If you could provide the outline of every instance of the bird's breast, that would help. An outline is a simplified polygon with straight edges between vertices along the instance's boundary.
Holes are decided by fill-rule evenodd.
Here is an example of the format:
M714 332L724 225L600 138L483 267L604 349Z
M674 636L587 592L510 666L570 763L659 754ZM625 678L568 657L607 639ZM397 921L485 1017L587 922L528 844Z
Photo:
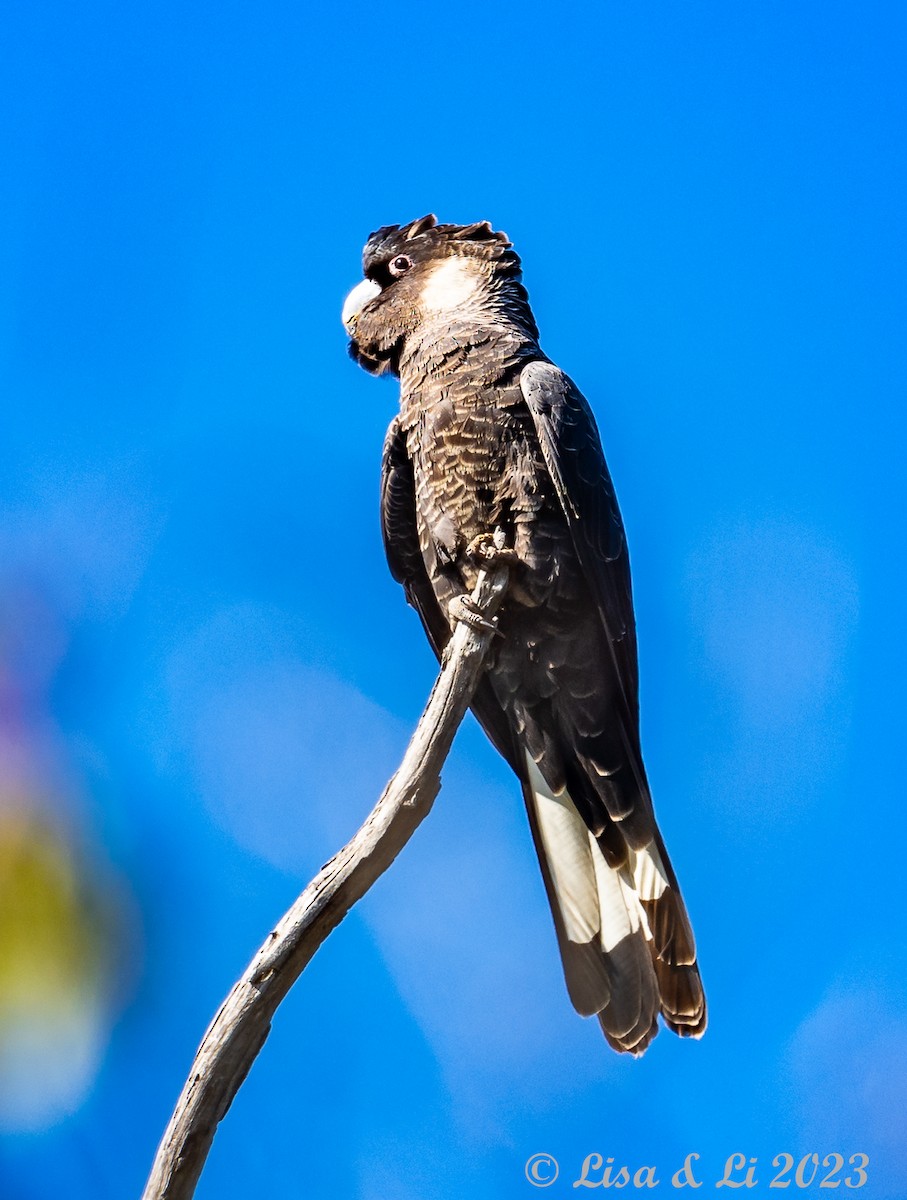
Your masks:
M447 395L421 409L418 421L409 434L408 443L415 474L417 513L421 523L449 557L454 559L471 539L502 520L500 482L506 468L507 434L491 407L482 403L462 404Z
M417 521L426 568L440 594L448 584L457 590L473 588L477 569L465 553L473 539L503 527L509 545L517 551L521 563L520 578L512 584L512 597L522 595L525 603L544 603L555 579L564 579L562 557L572 553L569 535L540 447L531 414L507 389L464 385L464 381L455 380L421 390L403 410L409 456L413 464Z

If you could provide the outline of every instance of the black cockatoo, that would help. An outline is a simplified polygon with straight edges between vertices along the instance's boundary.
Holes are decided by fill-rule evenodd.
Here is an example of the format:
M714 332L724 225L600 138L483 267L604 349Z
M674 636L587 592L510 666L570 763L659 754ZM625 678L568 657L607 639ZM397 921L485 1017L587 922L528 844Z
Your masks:
M579 1013L597 1016L608 1042L617 1050L641 1055L657 1032L659 1012L670 1029L683 1036L700 1036L706 1027L706 1007L691 925L656 821L640 748L637 656L628 556L623 526L592 412L577 387L541 350L517 255L505 235L484 222L470 225L440 224L431 215L406 226L386 226L369 236L363 255L364 280L350 292L342 312L353 358L371 373L391 372L400 378L401 406L387 433L383 456L381 514L387 560L440 658L497 530L503 530L512 568L494 650L472 706L479 722L519 778L554 920L570 999Z

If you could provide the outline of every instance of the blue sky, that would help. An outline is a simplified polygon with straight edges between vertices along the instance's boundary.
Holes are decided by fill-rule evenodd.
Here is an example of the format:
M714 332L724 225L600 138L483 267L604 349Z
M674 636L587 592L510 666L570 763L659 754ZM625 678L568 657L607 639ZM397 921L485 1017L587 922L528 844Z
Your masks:
M338 312L371 229L433 211L444 221L490 220L516 242L546 351L578 381L595 409L630 537L640 637L644 744L658 810L696 926L713 1021L698 1045L661 1035L641 1062L620 1060L569 1007L517 787L471 720L459 735L434 813L390 872L330 939L281 1010L268 1043L221 1128L197 1194L204 1200L242 1196L265 1175L273 1195L395 1200L533 1196L523 1163L544 1151L562 1164L549 1196L568 1195L587 1153L658 1167L662 1190L690 1151L710 1184L733 1152L759 1158L759 1194L767 1194L774 1154L869 1154L867 1197L896 1200L907 1190L903 815L902 461L905 427L905 14L893 3L609 3L554 10L497 3L457 9L87 3L24 5L2 17L2 168L6 235L0 248L0 620L0 888L28 964L0 964L0 1195L16 1200L137 1196L198 1039L235 976L305 881L360 823L396 763L435 674L431 654L383 560L375 505L381 441L396 404L395 384L369 378L348 360ZM60 903L41 938L8 865L15 844Z

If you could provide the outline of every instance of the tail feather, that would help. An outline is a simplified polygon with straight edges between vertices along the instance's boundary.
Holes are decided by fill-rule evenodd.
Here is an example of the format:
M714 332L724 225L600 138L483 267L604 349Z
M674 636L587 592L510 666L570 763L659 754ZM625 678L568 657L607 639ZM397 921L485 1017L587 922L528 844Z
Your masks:
M588 833L599 904L599 941L601 956L610 984L610 999L598 1012L599 1021L609 1043L619 1050L640 1054L656 1032L659 1007L659 988L647 942L644 915L624 870L615 870L607 862L594 837Z
M657 1032L659 1012L670 1029L682 1036L700 1036L706 1025L705 999L696 961L694 937L670 862L658 831L648 845L629 850L623 863L602 842L607 835L592 836L565 787L556 793L547 783L533 759L527 753L524 791L531 825L555 923L568 992L575 1008L583 1015L597 1015L606 1040L618 1051L641 1055Z
M662 1012L667 1027L682 1037L700 1037L705 1030L707 1021L706 1003L700 977L696 965L673 967L658 960L655 967L659 983Z
M569 995L576 1010L583 1015L593 1016L610 1000L611 985L599 947L600 917L593 855L587 828L565 790L558 795L549 787L532 759L527 755L528 783L525 789L528 810L557 932Z

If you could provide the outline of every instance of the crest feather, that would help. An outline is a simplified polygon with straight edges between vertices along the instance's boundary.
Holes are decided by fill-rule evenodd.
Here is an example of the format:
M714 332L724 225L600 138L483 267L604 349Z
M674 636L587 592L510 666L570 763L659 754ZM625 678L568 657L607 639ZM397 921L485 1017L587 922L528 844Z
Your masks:
M471 240L480 241L493 240L509 245L511 244L504 233L494 231L489 222L487 220L463 226L448 226L451 236L459 240Z
M405 235L405 239L409 240L437 226L437 219L434 214L429 213L412 223Z
M461 225L438 222L434 214L428 214L410 223L383 226L370 235L363 252L363 268L366 275L375 263L388 261L414 239L425 239L425 253L431 255L447 253L457 253L494 263L496 273L519 278L520 260L506 234L495 230L487 220ZM423 248L421 244L413 249L421 254Z

